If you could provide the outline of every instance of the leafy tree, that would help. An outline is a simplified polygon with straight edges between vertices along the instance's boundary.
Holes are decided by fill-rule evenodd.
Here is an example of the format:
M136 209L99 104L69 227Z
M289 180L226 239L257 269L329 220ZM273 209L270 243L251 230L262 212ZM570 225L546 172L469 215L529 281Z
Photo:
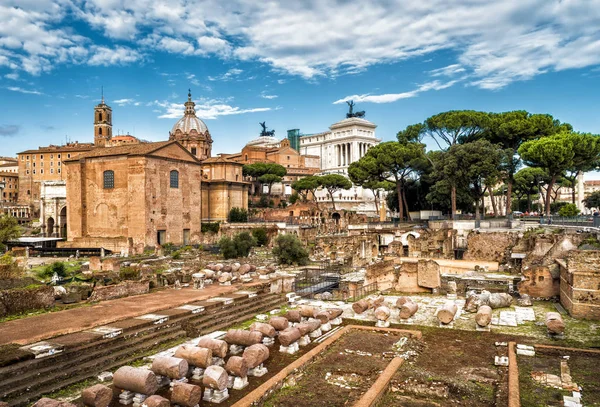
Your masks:
M0 250L3 251L6 249L5 243L10 240L18 239L21 235L21 230L18 224L17 219L7 214L0 215Z
M253 237L256 241L257 246L261 246L259 247L266 246L268 243L268 237L267 230L264 228L258 228L252 230L252 235Z
M569 203L560 208L558 212L560 216L567 217L574 217L578 215L579 215L580 211L575 204L571 203Z
M219 242L219 246L221 253L225 259L228 259L248 256L252 247L256 246L257 242L256 239L247 232L243 232L238 234L232 239L228 237L223 237Z
M596 208L596 209L600 208L600 191L595 191L588 196L584 199L583 200L584 205L586 208L591 209Z
M436 168L436 172L454 188L463 187L469 190L473 200L475 201L476 219L480 219L479 203L482 203L485 192L489 184L488 179L496 180L499 174L499 167L501 160L501 154L497 147L486 140L479 140L460 145L453 145L447 152L443 154L443 166Z
M559 178L564 172L577 166L584 166L585 164L597 161L600 150L600 137L587 134L571 133L564 132L555 135L541 138L523 143L518 151L524 162L531 167L537 167L545 169L550 179L546 196L545 209L546 216L550 215L551 194L550 193ZM580 146L588 146L586 147L596 154L591 154Z
M575 187L577 184L577 178L580 174L597 169L600 165L600 137L588 134L582 134L583 137L575 138L573 146L575 153L574 162L572 167L568 168L564 177L571 184L572 198L572 203L575 204Z
M382 178L384 176L374 154L370 154L367 151L367 154L357 161L351 163L348 169L348 174L350 179L354 184L371 190L375 198L376 211L379 212L379 207L381 195L381 190L393 190L395 186L394 184ZM397 207L397 203L396 205L392 207Z
M307 201L309 191L312 195L318 209L318 202L316 197L315 192L321 184L321 177L317 176L307 176L297 180L292 183L291 187L301 195L304 201Z
M440 113L430 117L421 125L414 125L407 127L406 131L398 133L398 139L400 142L410 139L416 139L420 140L426 136L432 137L442 152L454 145L475 140L482 136L489 127L490 123L490 118L488 113L469 110L461 110L459 111L451 111ZM456 208L457 196L456 185L450 183L450 191L451 211L453 218L456 213Z
M400 219L404 219L404 214L405 210L408 217L408 206L405 194L405 185L412 175L416 174L416 170L421 161L424 157L425 145L420 143L412 142L402 144L398 142L385 142L371 148L362 159L362 163L353 167L353 174L357 180L370 187L384 186L378 183L388 179L394 181L399 199L398 202L398 210Z
M243 175L252 177L259 182L263 184L267 184L269 187L268 192L270 197L272 184L280 181L287 173L286 168L279 164L273 163L265 163L257 162L259 163L248 164L243 166ZM262 196L262 188L260 192Z
M294 264L301 265L306 265L308 262L308 252L299 239L294 235L279 235L276 239L272 252L279 264L283 264L290 265Z
M532 208L531 207L532 196L540 192L541 183L547 183L548 179L547 173L541 168L525 167L517 172L514 176L514 192L519 196L527 195L527 211L531 212Z
M248 212L246 209L235 207L234 207L229 211L228 218L228 222L233 223L243 223L248 222Z
M62 262L55 262L45 267L43 273L43 277L47 278L51 278L55 273L60 277L66 277L67 275L67 270L65 264Z
M507 202L511 202L513 186L515 181L514 177L518 169L521 165L521 159L518 154L518 149L524 142L546 136L554 134L561 130L565 130L570 131L571 127L567 124L562 124L550 115L544 114L531 114L525 111L511 111L500 113L491 113L488 127L486 131L483 135L486 139L495 144L499 144L504 151L502 169L506 176L506 182L507 188L506 192L507 198ZM508 205L506 215L510 215L510 207Z
M289 199L289 203L293 205L294 204L300 199L300 194L299 196L298 192L294 191L290 197Z
M346 190L352 188L352 183L345 177L341 175L337 174L328 174L320 177L320 182L323 187L327 190L331 200L334 210L336 210L334 198L334 193L342 189Z

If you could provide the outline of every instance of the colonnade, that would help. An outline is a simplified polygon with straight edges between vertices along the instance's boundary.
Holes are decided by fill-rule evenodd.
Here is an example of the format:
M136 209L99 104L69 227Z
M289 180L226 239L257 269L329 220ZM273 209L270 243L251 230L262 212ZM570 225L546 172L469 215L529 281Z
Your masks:
M335 144L335 152L336 162L338 167L346 166L355 161L363 157L371 146L373 145L369 143L358 142L360 143L350 143ZM353 158L353 150L358 155Z

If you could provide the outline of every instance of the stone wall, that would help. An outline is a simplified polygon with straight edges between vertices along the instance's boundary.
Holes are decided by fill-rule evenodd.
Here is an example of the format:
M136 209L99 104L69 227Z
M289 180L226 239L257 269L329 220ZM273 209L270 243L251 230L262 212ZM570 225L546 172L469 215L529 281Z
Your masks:
M561 303L573 317L589 319L600 319L600 251L583 251L575 250L569 253L569 254L564 262L560 262L560 299Z
M467 250L464 254L464 260L477 260L496 261L502 263L507 262L510 257L510 249L517 243L518 235L516 232L494 232L488 233L470 232L467 237Z
M118 298L136 295L144 294L149 292L149 282L147 281L138 282L130 281L126 281L115 285L95 287L89 299L91 302L108 300Z
M47 286L40 286L32 288L20 288L5 290L0 290L0 317L13 314L34 310L50 307L54 304L54 291L53 287Z
M522 274L525 279L518 285L519 294L527 294L534 298L542 298L547 299L560 296L560 278L557 263L549 266L536 266L526 267L522 272Z
M392 260L385 261L376 263L367 267L367 272L365 276L365 285L377 282L379 290L386 290L390 289L398 292L411 293L432 292L432 289L436 289L440 287L441 283L439 268L438 264L431 260L407 261L402 261L398 263Z

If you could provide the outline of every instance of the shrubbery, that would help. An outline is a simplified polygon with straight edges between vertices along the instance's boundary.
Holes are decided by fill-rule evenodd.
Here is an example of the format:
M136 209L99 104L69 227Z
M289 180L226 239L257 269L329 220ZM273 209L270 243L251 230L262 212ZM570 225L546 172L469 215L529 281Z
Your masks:
M571 203L568 203L560 208L558 212L559 215L565 217L574 217L578 215L579 215L580 211L575 204Z
M217 222L213 223L202 223L201 226L201 232L204 233L213 233L215 234L219 232L220 228L220 224Z
M40 277L45 278L50 278L56 273L59 277L63 277L63 278L67 276L67 269L64 263L62 262L55 262L50 265L46 266L43 270L39 275Z
M135 280L139 278L139 272L135 269L131 267L122 267L119 273L119 277L123 280Z
M243 223L248 222L248 211L245 209L241 208L233 207L230 211L228 215L228 222L235 223Z
M308 252L299 239L293 235L281 235L276 238L274 247L272 252L279 264L283 264L290 265L294 264L301 265L306 265L308 262Z
M266 246L268 243L268 237L267 232L265 228L259 228L252 230L252 235L256 241L257 246Z
M228 237L223 237L219 242L219 246L221 253L225 259L229 259L248 256L252 247L256 246L257 242L248 232L244 232L237 234L232 240Z

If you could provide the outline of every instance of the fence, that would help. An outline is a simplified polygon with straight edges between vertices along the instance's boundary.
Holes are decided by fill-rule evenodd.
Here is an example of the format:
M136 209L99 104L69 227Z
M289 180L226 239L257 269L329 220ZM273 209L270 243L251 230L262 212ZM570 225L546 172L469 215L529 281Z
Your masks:
M347 301L354 302L359 300L365 297L378 291L378 286L376 281L367 285L359 287L349 293L351 295L347 299Z

